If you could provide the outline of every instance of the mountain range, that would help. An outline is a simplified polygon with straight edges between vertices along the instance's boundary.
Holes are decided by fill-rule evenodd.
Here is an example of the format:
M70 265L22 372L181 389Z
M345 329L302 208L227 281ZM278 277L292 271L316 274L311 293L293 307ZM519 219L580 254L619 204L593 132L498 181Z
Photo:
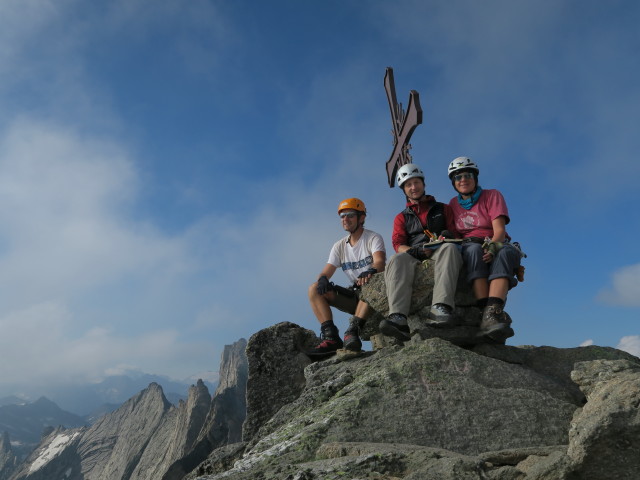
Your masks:
M68 428L80 427L88 424L86 419L61 409L53 402L44 396L32 403L11 404L0 406L0 433L7 433L11 440L14 452L19 457L24 456L36 447L42 437L48 430L61 425Z
M94 416L99 411L111 411L145 388L152 383L156 383L162 386L166 397L171 403L176 404L187 397L189 387L196 382L198 378L190 378L183 381L177 381L165 376L132 371L121 374L108 376L99 382L69 385L50 386L45 388L35 385L28 388L20 388L21 395L9 395L0 399L0 405L20 404L27 403L44 396L66 411L82 417ZM216 387L215 376L208 372L207 376L203 375L204 384L213 392Z

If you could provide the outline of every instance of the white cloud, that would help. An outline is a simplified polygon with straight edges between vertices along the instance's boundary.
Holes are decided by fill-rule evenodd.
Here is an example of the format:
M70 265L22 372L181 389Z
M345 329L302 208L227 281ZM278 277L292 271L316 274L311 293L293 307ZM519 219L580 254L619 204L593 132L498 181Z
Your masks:
M628 336L622 337L616 348L627 352L635 356L640 357L640 335L636 335L632 336Z
M0 288L4 294L0 309L0 349L5 357L19 359L17 363L3 363L0 379L4 384L24 379L40 381L97 377L109 368L124 362L151 373L181 376L215 363L213 341L197 339L188 340L176 323L176 311L182 312L182 325L188 325L194 312L189 300L194 291L194 276L203 268L194 244L201 240L187 231L177 236L166 236L143 218L134 215L139 187L137 172L133 160L117 144L82 135L73 130L21 119L0 138Z
M22 363L0 371L0 377L5 384L28 378L33 382L95 379L122 366L177 377L218 364L216 349L280 321L292 321L314 329L315 323L306 298L307 286L325 264L331 244L344 235L334 210L342 197L324 192L320 186L309 190L287 178L271 183L259 182L250 216L215 213L173 236L167 236L146 219L135 216L140 187L135 161L122 146L69 129L24 119L13 124L0 140L0 285L7 298L0 307L0 349L10 358L26 358ZM334 187L350 197L347 177ZM381 217L373 198L367 200L374 219ZM339 273L335 281L345 282Z
M184 341L178 329L151 330L136 334L129 332L118 333L112 329L88 326L86 331L78 332L77 320L69 308L59 303L50 302L31 306L20 311L10 312L0 316L0 350L5 358L14 360L0 363L0 377L3 384L19 384L23 382L44 386L53 383L59 384L92 381L124 370L123 361L130 365L126 370L137 370L180 378L206 364L214 365L212 341Z
M165 278L192 267L186 247L181 239L164 236L143 220L134 218L132 205L138 190L136 173L133 163L117 145L81 136L73 131L27 121L16 122L0 142L0 222L2 226L0 233L0 285L5 292L12 292L12 299L33 299L40 301L44 298L77 295L96 286L120 280L126 276L148 275L152 271L162 272Z
M601 290L598 295L599 300L609 304L630 307L640 307L640 263L624 267L616 271L612 274L611 285Z
M591 339L587 339L579 345L581 347L586 346L590 346L594 344L593 340Z

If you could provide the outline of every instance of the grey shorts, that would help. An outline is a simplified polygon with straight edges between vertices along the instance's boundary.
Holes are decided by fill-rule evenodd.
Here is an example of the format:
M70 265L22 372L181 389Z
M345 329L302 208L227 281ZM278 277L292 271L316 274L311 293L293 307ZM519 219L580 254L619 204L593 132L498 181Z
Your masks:
M493 261L489 263L485 263L482 259L484 252L481 244L471 242L462 244L462 253L463 259L467 272L467 281L471 283L478 278L486 278L491 281L497 278L505 278L509 279L509 288L515 287L518 282L515 276L520 265L521 255L517 248L510 244L506 243L497 253Z

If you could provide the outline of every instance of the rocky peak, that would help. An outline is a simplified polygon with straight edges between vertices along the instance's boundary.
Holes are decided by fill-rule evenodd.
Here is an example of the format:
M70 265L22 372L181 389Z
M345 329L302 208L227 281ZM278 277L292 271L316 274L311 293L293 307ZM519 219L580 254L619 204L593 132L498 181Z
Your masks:
M77 448L77 452L82 462L82 471L86 480L112 478L123 478L130 475L142 454L145 447L152 435L162 422L167 412L174 408L165 397L161 387L156 383L151 383L147 388L127 401L117 410L102 417L83 434Z
M220 381L196 443L188 454L176 461L162 478L164 480L180 480L202 463L213 450L241 441L242 427L246 417L246 389L248 372L247 357L245 351L247 344L246 339L241 339L232 345L225 347L221 357L220 370Z
M17 465L17 457L13 452L11 447L9 433L4 431L0 437L0 480L7 480L15 470Z
M0 437L0 453L6 453L11 451L11 446L10 442L9 433L5 431L3 431L1 436Z
M236 388L241 381L243 376L246 380L247 364L245 351L247 344L246 339L241 339L231 345L225 346L221 357L219 375L219 382L215 393L223 392L231 388Z
M178 407L170 410L149 440L130 477L131 480L137 479L142 480L161 479L174 463L192 451L211 406L211 397L207 388L201 379L196 384L190 387L187 400L180 403Z

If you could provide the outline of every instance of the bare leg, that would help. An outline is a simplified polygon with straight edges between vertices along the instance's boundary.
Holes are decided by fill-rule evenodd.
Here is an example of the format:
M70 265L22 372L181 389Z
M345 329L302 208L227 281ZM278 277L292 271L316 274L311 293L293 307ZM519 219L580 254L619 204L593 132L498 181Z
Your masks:
M476 299L483 299L489 296L490 289L488 281L486 278L476 278L473 282L473 291Z
M495 297L505 300L509 289L509 279L505 278L496 278L490 282L489 287L488 296Z
M366 319L370 313L371 312L371 308L370 307L367 303L363 301L359 301L356 307L355 316L356 316L362 319Z
M329 302L335 298L335 293L331 291L323 295L317 294L317 283L313 283L309 288L308 292L311 308L319 323L321 324L329 320L333 320L332 313Z

